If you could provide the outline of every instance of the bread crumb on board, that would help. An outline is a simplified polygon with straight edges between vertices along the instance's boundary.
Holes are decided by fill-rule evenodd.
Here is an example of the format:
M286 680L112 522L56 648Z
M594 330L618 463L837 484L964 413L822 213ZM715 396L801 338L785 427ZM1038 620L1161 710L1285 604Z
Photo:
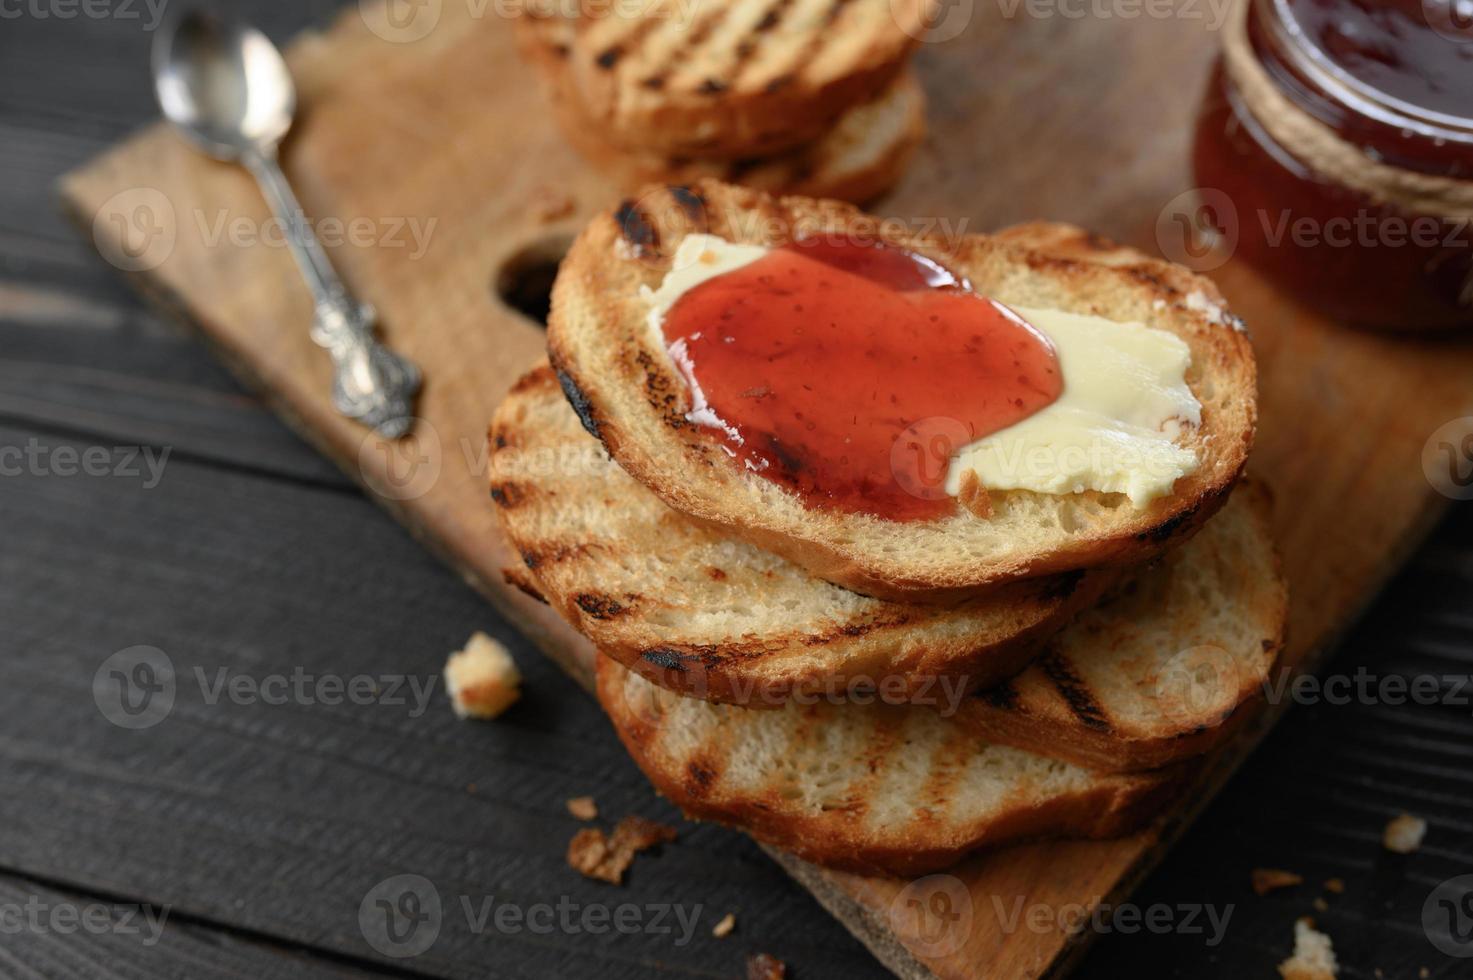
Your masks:
M444 669L445 681L454 711L461 718L492 719L498 717L520 697L521 676L506 647L486 634L478 631L468 640L464 649L450 655Z
M1387 851L1402 854L1409 854L1419 850L1427 830L1427 821L1403 812L1386 825L1383 836L1383 845Z
M1330 937L1317 931L1312 919L1302 918L1295 923L1295 941L1293 953L1290 958L1279 964L1278 970L1283 980L1334 980L1338 975L1338 967Z
M785 963L766 953L758 953L747 957L747 980L784 980L787 972Z
M1324 882L1324 886L1325 890L1333 894L1343 894L1345 890L1345 883L1342 878L1330 878Z
M566 808L571 815L579 820L590 821L597 818L598 812L594 799L590 796L583 796L567 799Z
M1257 868L1251 872L1252 887L1257 895L1263 896L1274 890L1296 886L1303 882L1303 877L1296 873L1280 869Z
M570 842L567 853L567 864L587 877L613 884L620 884L636 853L676 839L678 833L674 828L636 816L629 816L621 820L610 836L597 828L586 828L577 832Z
M724 938L729 935L734 931L736 923L735 915L732 913L727 913L723 918L716 923L712 930L712 935L717 939Z

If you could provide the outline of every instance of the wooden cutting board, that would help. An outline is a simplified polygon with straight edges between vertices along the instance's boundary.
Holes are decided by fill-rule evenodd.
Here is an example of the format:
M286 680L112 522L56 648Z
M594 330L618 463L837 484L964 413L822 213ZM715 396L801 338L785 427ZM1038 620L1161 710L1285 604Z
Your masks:
M435 0L402 21L366 20L357 4L327 33L301 38L290 52L305 109L284 161L351 285L381 312L384 337L426 370L418 430L409 443L391 447L338 417L330 405L328 360L307 338L310 299L251 182L240 170L203 160L162 128L147 130L63 181L64 202L101 250L159 304L192 324L309 439L350 472L581 680L589 677L593 650L546 609L504 584L499 570L508 563L486 495L485 425L508 385L543 350L543 331L499 298L508 282L537 277L591 213L612 203L614 192L564 146L493 5ZM1154 252L1157 216L1191 184L1186 161L1195 107L1216 47L1216 36L1201 15L1080 20L977 5L965 32L944 44L926 44L917 61L931 101L931 136L902 187L876 210L980 231L1031 218L1070 220ZM1277 492L1279 536L1294 594L1287 661L1303 668L1373 595L1441 508L1420 464L1423 446L1442 423L1470 413L1473 352L1467 345L1389 339L1327 325L1231 262L1214 274L1254 332L1261 362L1262 427L1252 470ZM1202 764L1202 791L1144 833L1119 841L1037 844L981 855L943 875L917 883L828 872L778 854L778 859L891 968L905 977L1030 977L1061 974L1084 943L1063 927L1007 930L992 897L1055 908L1119 901L1253 745L1278 711L1268 710L1233 745Z

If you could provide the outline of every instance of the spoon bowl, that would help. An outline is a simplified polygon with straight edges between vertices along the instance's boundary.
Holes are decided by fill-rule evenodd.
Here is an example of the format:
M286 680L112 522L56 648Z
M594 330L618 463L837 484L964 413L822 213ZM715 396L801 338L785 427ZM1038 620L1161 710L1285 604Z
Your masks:
M205 152L220 160L236 160L251 153L269 153L289 131L296 104L295 88L282 55L261 31L195 10L182 15L169 29L159 33L153 51L155 86L164 115Z

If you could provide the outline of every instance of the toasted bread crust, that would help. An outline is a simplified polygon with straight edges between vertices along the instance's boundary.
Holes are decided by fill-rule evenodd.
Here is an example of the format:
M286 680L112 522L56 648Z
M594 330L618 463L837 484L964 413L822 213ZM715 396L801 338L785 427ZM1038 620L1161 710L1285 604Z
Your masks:
M656 788L690 816L736 826L756 838L818 864L868 874L917 875L949 866L973 850L1012 842L1062 836L1102 838L1123 835L1140 827L1180 788L1177 772L1109 776L1093 774L1011 749L981 743L965 729L919 707L792 705L780 711L762 712L685 700L643 681L607 657L598 658L598 696L628 751ZM837 771L826 769L831 739L838 740ZM812 771L826 786L817 792L803 774ZM917 783L906 770L924 769Z
M1150 560L1188 537L1221 506L1245 466L1256 426L1256 373L1252 349L1211 282L1176 265L1151 259L1064 225L1027 225L991 236L967 235L953 241L895 230L840 202L774 197L712 181L688 187L654 188L592 222L571 248L554 287L549 333L549 356L613 458L673 507L800 564L818 576L867 595L909 602L953 602L1012 580L1092 567L1132 565ZM773 245L811 234L852 234L916 250L967 276L977 288L1008 302L1023 294L1032 303L1135 320L1175 333L1191 346L1193 364L1187 379L1203 405L1203 419L1193 438L1202 466L1177 482L1174 492L1141 509L1115 506L1095 492L1058 497L1021 491L991 492L992 518L965 511L939 521L899 524L872 517L806 508L798 499L732 464L705 432L686 420L687 391L664 351L647 333L639 287L659 283L681 238L701 230L739 242ZM1038 505L1070 509L1075 528L1032 546L1019 545L1014 516Z
M533 39L543 53L533 60L542 67L550 100L569 143L621 189L629 193L651 183L683 184L702 179L715 179L775 193L831 198L862 204L885 194L899 181L926 134L925 94L911 71L904 72L870 102L849 109L817 140L773 156L726 159L669 158L655 153L628 150L606 141L572 89L566 61L549 52L549 43Z
M515 384L491 425L491 494L508 537L523 560L523 568L508 570L508 580L547 601L609 656L663 687L703 699L775 708L796 694L878 688L886 699L952 703L965 691L988 687L1016 674L1073 615L1093 604L1118 577L1110 572L1080 573L1019 583L955 608L905 605L863 598L813 578L799 568L674 511L608 460L565 401L555 374L544 362Z
M556 5L530 0L522 19L525 49L528 35L555 35L549 50L564 64L580 102L610 142L628 151L672 157L717 158L768 156L815 141L850 107L870 100L898 75L923 34L935 0L728 0L710 6L653 0L639 12L610 10L604 15L562 16Z
M981 737L1106 772L1131 772L1163 767L1208 751L1225 741L1260 706L1265 686L1285 642L1288 607L1287 586L1272 539L1269 495L1262 485L1247 480L1236 489L1227 507L1192 541L1128 583L1121 592L1081 616L1053 640L1038 661L1012 680L965 700L956 719Z

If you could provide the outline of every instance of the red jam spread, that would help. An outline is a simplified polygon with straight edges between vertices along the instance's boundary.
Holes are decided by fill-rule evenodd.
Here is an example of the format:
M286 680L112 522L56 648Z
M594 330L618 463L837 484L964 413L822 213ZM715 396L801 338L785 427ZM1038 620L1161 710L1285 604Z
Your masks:
M1473 25L1463 0L1249 0L1241 26L1225 33L1225 58L1214 75L1198 125L1194 153L1197 185L1226 194L1232 214L1212 216L1218 232L1231 237L1233 252L1295 297L1340 322L1395 330L1473 326L1473 227L1466 213L1473 176ZM1326 137L1285 123L1297 113L1323 127L1350 156L1326 151ZM1376 167L1396 168L1394 180ZM1415 198L1403 191L1417 185Z
M1356 79L1388 97L1425 110L1466 118L1473 106L1473 19L1466 7L1466 0L1288 0L1288 10L1314 50Z
M942 490L948 458L963 445L1010 426L1052 403L1063 389L1056 353L1048 340L1005 307L971 291L967 283L924 256L887 245L807 239L773 250L755 261L697 285L677 300L662 323L664 336L693 393L693 402L706 408L696 419L711 427L726 449L746 466L799 495L807 505L870 514L894 520L924 520L952 514L957 504Z

